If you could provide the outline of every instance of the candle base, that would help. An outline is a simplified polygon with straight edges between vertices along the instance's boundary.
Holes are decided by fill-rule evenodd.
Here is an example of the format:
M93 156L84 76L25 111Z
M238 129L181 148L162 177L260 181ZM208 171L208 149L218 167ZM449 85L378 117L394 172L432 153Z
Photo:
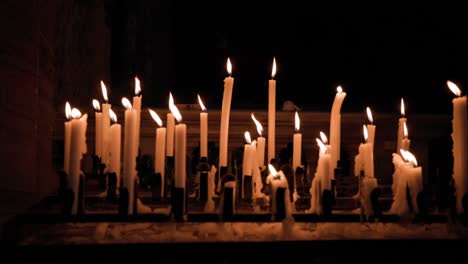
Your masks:
M155 201L161 201L163 198L164 192L162 187L163 181L161 173L153 173L151 177L150 186L151 186L152 200Z
M75 193L72 188L67 188L64 193L64 201L62 210L62 214L68 216L80 216L84 215L85 212L84 207L84 177L82 174L79 178L78 188L77 205L77 211L73 213L73 208Z
M235 213L235 209L236 201L235 203L236 195L236 178L230 174L226 174L221 180L221 184L223 187L221 193L221 200L219 212L220 214L220 219L223 221L231 221Z
M253 179L251 175L244 175L243 177L242 188L243 200L250 202L252 201L253 195Z
M137 186L137 181L135 178L134 182L133 195L133 201L131 201L130 200L130 190L126 187L121 186L119 190L119 197L118 214L122 216L127 216L133 214L133 215L137 215L138 214L137 207L138 193L137 188L134 187ZM134 203L133 204L133 210L134 211L130 212L129 211L130 202Z
M176 221L181 222L185 220L186 210L186 192L185 188L181 188L175 187L172 190L171 202L172 204L172 213Z
M276 192L275 199L270 202L275 203L275 204L274 208L273 206L271 207L276 209L272 211L272 217L274 221L281 221L285 219L286 217L286 203L285 205L286 196L285 198L286 192L286 188L282 187L277 187Z
M106 177L107 179L107 195L106 199L109 201L116 201L117 195L116 196L117 186L117 177L116 173L112 172L113 173L107 173Z
M208 173L210 169L210 168L207 157L202 157L198 165L199 177L199 195L198 197L199 201L207 201L208 197Z

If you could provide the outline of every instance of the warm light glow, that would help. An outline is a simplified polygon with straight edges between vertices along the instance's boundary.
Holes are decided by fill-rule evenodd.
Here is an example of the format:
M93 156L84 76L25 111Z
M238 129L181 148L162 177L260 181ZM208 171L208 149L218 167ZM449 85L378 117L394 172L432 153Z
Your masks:
M402 149L400 149L400 153L402 157L404 160L404 161L408 161L408 155L406 150Z
M257 131L260 137L261 135L262 137L263 132L263 128L261 124L255 117L253 113L251 113L251 117L255 124L257 129Z
M169 103L168 101L169 107L170 110L171 105L174 105L174 101L171 91L169 97Z
M93 98L92 102L94 109L99 112L100 110L100 104L98 100L94 99Z
M337 89L337 93L342 93L343 91L342 87L340 86L338 86Z
M298 131L300 130L300 121L299 116L297 110L295 113L295 130Z
M369 107L367 107L366 110L369 122L370 122L372 125L373 121L372 113Z
M81 113L77 108L73 108L71 111L71 115L73 119L77 119L81 117L82 114Z
M230 60L228 56L227 63L227 65L226 66L228 74L231 75L232 73L232 65Z
M251 144L251 137L249 132L247 131L245 131L244 135L245 139L248 144Z
M256 148L257 142L256 140L253 140L251 144L252 147L255 148Z
M403 98L401 98L401 103L400 107L402 109L400 109L402 117L403 116L405 116L405 107Z
M65 105L65 114L67 119L71 119L72 117L72 113L71 106L68 101L67 101Z
M206 108L200 96L198 95L197 94L198 98L198 101L202 111L205 112L206 110Z
M101 88L103 96L104 99L106 103L108 102L108 98L107 89L103 81L101 79Z
M320 136L323 143L326 144L328 143L328 141L327 137L324 132L320 131Z
M180 112L176 106L174 102L174 100L171 93L170 92L169 104L169 108L171 112L177 121L180 122L182 121L182 117Z
M158 125L160 128L162 125L162 121L161 119L156 112L151 109L148 109L148 110L150 114L154 120Z
M368 131L366 125L363 125L363 134L365 142L367 142L368 138Z
M417 166L418 164L416 159L414 155L410 152L403 149L400 149L401 156L402 156L405 161L413 163L414 166Z
M132 109L132 105L130 101L125 97L122 98L122 103L124 107L128 110Z
M113 110L111 109L109 109L109 111L110 119L115 123L117 123L117 116Z
M139 95L141 91L140 81L136 76L135 79L135 95L137 96Z
M447 84L449 88L456 96L460 96L461 95L461 91L458 86L454 83L450 81L447 81Z
M407 138L408 136L408 131L407 126L405 121L403 124L403 128L404 138Z
M320 149L321 153L325 154L327 149L324 143L325 142L321 142L323 141L321 140L317 138L316 137L316 141Z
M272 70L272 78L273 80L276 74L277 68L276 64L276 60L274 56Z
M278 175L278 173L272 164L268 164L268 166L270 173L273 177L277 177Z

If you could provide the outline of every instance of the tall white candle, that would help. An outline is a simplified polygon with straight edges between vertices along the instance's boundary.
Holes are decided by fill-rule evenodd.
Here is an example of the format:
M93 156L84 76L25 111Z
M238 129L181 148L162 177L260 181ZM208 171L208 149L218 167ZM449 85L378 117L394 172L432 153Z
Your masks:
M224 90L222 103L221 118L220 130L219 157L219 168L228 166L228 146L229 124L230 112L232 96L233 87L234 79L231 75L232 73L232 65L230 60L228 57L227 62L227 69L229 76L224 79Z
M263 137L263 127L260 122L256 119L253 113L252 112L251 117L255 124L259 135L257 139L256 153L257 163L259 167L263 167L265 165L264 161L265 157L265 137Z
M95 99L93 99L92 103L95 110L95 154L98 158L102 156L102 115L99 101Z
M396 153L400 154L400 151L399 151L402 147L402 142L404 138L404 126L406 122L405 111L405 107L403 98L401 98L401 102L400 107L401 116L398 121L397 143Z
M373 149L375 142L375 133L376 127L373 123L373 118L372 113L369 107L367 107L366 110L369 122L371 123L367 125L368 134L368 138L367 142L371 144Z
M367 128L367 126L363 126L363 131L365 142L366 143L361 143L359 147L359 154L361 157L361 161L362 163L361 168L362 168L364 172L364 176L369 177L374 177L374 165L373 148L373 144L369 142L369 134Z
M70 174L68 179L69 187L74 191L74 197L71 214L76 215L78 211L78 204L79 184L81 168L81 161L83 153L83 131L85 128L85 121L81 119L81 113L78 109L74 108L72 110L71 132L70 153L70 159L69 170Z
M169 112L168 114L167 112L167 124L166 145L166 156L169 157L173 157L174 155L174 137L175 123L175 119L173 113ZM174 100L171 93L170 92L169 99L169 110L172 104L174 104Z
M110 166L109 171L116 174L117 182L117 187L121 186L120 185L121 162L121 125L117 123L117 116L114 111L110 108L109 112L111 120L114 123L110 127L110 136L109 134L110 142L109 150L110 156Z
M69 177L70 171L69 173L70 155L71 134L71 128L72 110L70 105L69 102L66 102L65 109L65 113L67 120L64 124L64 168L65 174L66 172Z
M141 106L142 100L141 91L140 80L136 77L134 78L135 82L135 95L133 98L133 109L135 109L137 114L136 129L136 142L137 152L138 152L140 141L141 111Z
M268 158L267 162L271 162L271 159L275 158L275 131L276 109L276 80L274 80L275 75L277 70L275 57L273 60L272 73L272 79L268 83L268 102L269 100L268 107Z
M134 190L135 186L134 185L136 174L136 163L137 151L135 139L136 139L136 123L137 119L136 110L132 108L130 101L126 97L122 98L122 103L126 109L125 112L124 142L123 169L123 186L127 188L129 195L128 214L132 214L134 211Z
M242 192L241 197L245 199L244 191L245 193L244 186L244 177L247 176L253 176L253 169L252 171L253 165L252 158L256 158L254 157L253 156L253 149L254 151L252 144L250 134L247 130L244 134L245 139L246 143L244 145L243 161L242 170Z
M301 160L302 150L302 135L300 132L300 121L299 116L297 112L295 112L295 132L293 138L293 154L292 167L294 171L302 164Z
M180 188L186 188L186 135L187 127L185 123L181 123L182 117L178 109L175 104L171 104L170 109L176 119L179 123L175 127L175 156L174 179L174 183L175 187Z
M108 103L108 100L107 89L103 81L101 81L101 86L103 97L105 101L106 102L102 104L102 153L101 162L105 164L106 166L106 171L109 167L110 160L109 151L109 143L110 145L109 138L110 120L109 109L111 108L111 104Z
M327 148L327 147L320 139L316 138L316 141L320 149L317 168L315 177L316 177L320 180L321 190L331 190L331 178L332 180L331 173L331 155Z
M467 136L468 130L467 107L467 100L466 96L461 96L461 91L457 85L451 81L447 81L447 84L450 89L457 97L452 100L453 104L452 136L453 146L453 178L454 178L457 197L457 213L464 213L462 202L463 196L468 192L468 164L467 160L468 154L468 143Z
M165 192L164 191L165 164L166 157L165 153L166 139L166 128L161 126L163 125L162 121L155 111L148 109L152 117L159 126L156 130L155 150L154 173L160 173L162 182L161 183L161 193Z
M198 100L202 111L200 113L200 158L204 157L208 157L208 113L206 112L206 108L201 99L199 95L198 96Z
M405 121L403 124L403 137L401 141L401 149L403 149L407 151L409 151L411 142L408 138L408 131L407 126Z
M331 111L330 120L330 135L331 157L331 163L333 170L337 166L337 162L340 158L341 131L341 115L340 111L341 111L342 104L347 94L343 91L341 86L337 86L337 92L335 96ZM334 178L334 174L332 174L332 178Z

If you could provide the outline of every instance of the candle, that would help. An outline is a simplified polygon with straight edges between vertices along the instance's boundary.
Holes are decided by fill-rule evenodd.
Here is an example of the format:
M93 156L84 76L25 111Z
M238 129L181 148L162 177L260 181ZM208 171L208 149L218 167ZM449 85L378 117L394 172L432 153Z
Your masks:
M98 100L94 99L92 101L93 106L96 111L95 112L95 155L100 158L102 155L102 114L100 111L100 104Z
M265 165L264 166L265 150L265 137L263 137L263 127L260 122L256 119L253 113L252 112L251 117L255 124L259 135L257 139L256 156L258 166L263 168Z
M369 136L368 132L367 127L366 125L363 125L363 133L365 141L365 143L361 143L359 146L359 153L356 158L355 163L355 176L359 176L361 170L364 171L364 176L367 177L374 177L374 168L373 147L371 143L369 141Z
M136 127L136 135L135 133L136 139L136 145L137 151L138 153L140 138L140 133L141 113L141 104L142 96L140 95L141 91L140 80L136 77L134 78L135 82L135 95L133 98L133 109L135 109L137 114Z
M276 65L276 61L274 57L273 61L271 79L268 83L268 102L269 100L268 107L268 163L275 157L275 128L276 108L276 80L274 80L276 73L277 68Z
M84 138L83 136L83 132L86 128L86 121L82 119L81 113L77 108L73 108L71 112L72 117L71 126L70 154L69 175L68 180L69 186L73 191L74 196L71 214L76 215L78 212L79 186L80 181L81 165L81 161L83 153L83 142Z
M185 188L186 184L186 132L187 128L185 123L181 123L182 117L178 109L174 103L173 103L168 106L178 123L175 127L175 166L174 170L175 180L175 188Z
M121 99L123 106L126 108L125 113L124 141L123 168L123 186L127 188L129 196L128 203L128 214L132 214L134 211L134 194L136 171L136 163L137 151L135 139L136 139L136 123L137 119L136 110L132 108L130 101L125 97Z
M227 69L229 76L224 79L224 90L222 103L221 120L220 128L219 163L219 168L223 167L227 167L228 153L227 154L228 149L228 145L229 123L230 113L232 94L234 79L231 75L232 73L232 65L230 60L228 57L227 62Z
M462 202L463 196L468 192L468 164L467 160L468 154L468 145L467 135L468 131L467 110L467 100L466 96L461 96L461 91L457 85L451 81L447 81L447 84L450 89L457 97L452 100L453 104L452 136L453 146L453 176L455 183L457 198L457 213L464 213Z
M64 170L68 177L69 175L70 153L71 135L71 125L72 111L69 102L66 102L65 107L65 113L67 120L64 124Z
M332 180L331 173L331 155L328 150L326 145L320 139L316 138L316 141L320 149L318 163L315 177L318 177L320 180L322 190L331 190L331 178Z
M165 156L166 136L166 128L161 126L163 125L162 121L155 111L148 109L152 117L159 126L156 130L155 149L154 173L159 173L161 176L161 194L165 193L164 192L165 169L165 162L166 154Z
M270 185L271 191L270 201L271 205L272 215L276 215L284 210L286 217L291 216L291 204L289 201L289 186L286 178L284 174L281 170L277 171L271 164L268 164L270 174L266 177L266 183ZM285 189L284 197L284 201L277 201L277 195L280 188ZM284 208L278 208L278 204L284 204Z
M333 165L331 157L332 153L332 148L330 144L328 144L328 139L324 132L320 131L320 135L321 141L325 147L325 154L331 155L330 156L330 166L328 166L330 171L329 172L330 178L333 179L334 179L334 171L335 167L331 165ZM319 152L322 153L322 151ZM320 145L319 146L320 148Z
M302 135L300 132L300 120L297 111L295 113L295 132L293 136L293 155L292 166L294 173L293 182L294 180L294 192L296 192L296 177L295 173L298 166L302 165L301 159L302 151Z
M168 114L167 112L167 124L166 145L166 156L169 157L173 157L174 155L174 139L175 119L173 113L169 112ZM169 99L169 110L174 103L174 100L172 95L170 92Z
M248 197L246 197L247 194L251 194L253 192L246 191L244 187L245 187L244 182L246 176L252 177L253 175L253 164L252 159L256 157L253 156L253 149L254 151L252 144L250 134L247 130L244 134L246 143L244 145L243 161L242 170L242 192L241 196L243 199Z
M109 138L110 120L109 109L111 108L111 104L108 103L108 100L107 89L103 81L101 81L101 88L103 96L105 103L102 104L102 151L101 162L105 164L106 165L106 169L108 169L110 161L109 150Z
M403 124L403 139L401 141L401 149L407 150L408 151L410 147L410 142L411 142L408 138L408 129L405 121Z
M401 98L401 102L400 107L401 117L399 118L398 125L397 144L396 153L400 154L399 150L402 149L402 145L404 137L404 127L407 119L405 117L405 107L403 98Z
M372 146L373 149L375 142L375 133L376 127L377 126L373 125L373 118L372 113L369 107L367 107L366 110L369 122L371 123L367 125L368 135L368 141Z
M198 100L202 111L200 113L200 158L207 157L208 157L208 113L206 112L206 108L201 99L199 95L198 96Z
M120 185L120 181L121 159L121 125L117 123L117 117L115 113L112 109L109 109L110 118L113 123L110 127L109 139L110 139L109 151L110 155L110 164L109 171L116 174L117 186L118 188Z
M337 162L340 158L341 132L341 115L340 111L341 111L342 104L347 94L343 91L341 86L337 86L337 92L335 96L331 111L330 122L330 138L331 154L331 158L332 170L337 166ZM334 178L334 172L331 177Z

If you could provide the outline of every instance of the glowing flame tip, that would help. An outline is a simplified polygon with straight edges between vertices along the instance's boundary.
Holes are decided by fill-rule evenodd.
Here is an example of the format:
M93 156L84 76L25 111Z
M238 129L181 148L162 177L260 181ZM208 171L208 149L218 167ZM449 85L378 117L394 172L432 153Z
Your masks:
M201 95L197 95L199 104L201 108L201 109L204 113L206 110L206 108L200 96Z
M100 104L98 100L94 99L92 101L93 106L96 111L100 111Z
M113 110L111 109L109 109L109 111L110 119L115 123L117 123L117 116Z
M251 137L249 132L247 131L245 131L244 134L245 139L248 144L251 144Z
M128 110L132 109L132 105L130 101L125 97L123 97L122 100L122 105Z
M70 103L67 101L65 105L65 114L67 119L71 119L72 117L72 111Z
M278 176L278 173L272 164L268 164L268 168L270 172L270 174L274 177Z
M137 96L139 95L141 91L140 81L137 76L136 78L135 76L135 95Z
M342 93L343 91L342 87L340 86L338 86L337 89L337 93Z
M295 113L295 130L298 131L300 130L300 120L297 110Z
M103 97L106 103L107 101L108 103L108 98L107 89L103 81L101 79L101 88Z
M449 88L456 96L460 96L461 95L461 91L459 87L453 82L448 80L447 83L447 84Z
M232 66L229 56L227 60L227 64L226 66L228 74L231 75L232 73Z
M369 122L372 124L373 122L373 118L372 113L369 107L367 107L366 110Z
M274 56L273 60L272 71L271 77L272 77L273 80L275 78L277 70L276 60Z
M255 124L257 129L257 131L260 137L261 135L262 137L263 132L263 128L261 124L255 117L253 113L251 113L251 117Z
M402 116L405 116L405 106L403 98L401 98L400 111Z
M320 131L320 136L323 143L326 144L328 143L328 141L327 137L324 132Z
M80 111L76 108L73 108L71 111L71 115L73 119L76 119L81 118L81 114L82 115Z
M158 114L154 111L152 109L148 109L148 110L150 114L154 120L158 125L159 126L161 127L162 125L162 121Z
M365 125L363 125L363 134L365 142L367 142L368 138L368 133L367 126Z

